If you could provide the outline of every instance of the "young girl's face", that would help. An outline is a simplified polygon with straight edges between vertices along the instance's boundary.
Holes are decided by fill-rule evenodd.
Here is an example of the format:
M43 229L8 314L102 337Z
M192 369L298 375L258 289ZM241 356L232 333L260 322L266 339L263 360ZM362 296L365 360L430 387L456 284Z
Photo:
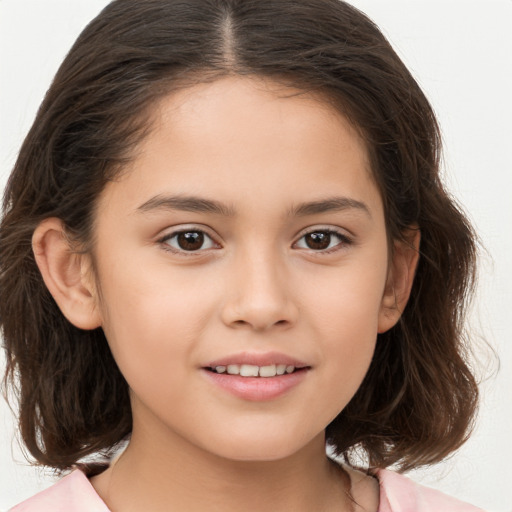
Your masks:
M270 460L288 456L315 442L323 443L324 428L345 407L360 385L372 358L378 332L388 329L396 319L389 315L388 248L382 202L371 176L365 146L346 120L324 102L267 81L245 78L228 78L173 93L158 106L156 127L143 142L132 165L118 180L107 185L99 200L94 247L97 314L115 358L130 387L134 421L133 440L152 446L202 450L223 457L241 460ZM289 369L284 375L250 377L212 371L225 371L269 375Z

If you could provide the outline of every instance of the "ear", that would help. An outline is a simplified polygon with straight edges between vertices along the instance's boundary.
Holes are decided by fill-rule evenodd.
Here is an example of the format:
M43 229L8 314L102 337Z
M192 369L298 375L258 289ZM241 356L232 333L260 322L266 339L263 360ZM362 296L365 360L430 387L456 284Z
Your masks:
M409 299L419 258L419 249L421 236L419 228L410 228L404 235L404 240L398 240L394 242L392 261L390 262L387 281L382 300L378 324L378 332L383 333L390 329L397 323L401 316Z
M73 250L66 234L64 226L61 220L57 218L49 218L42 221L35 230L32 239L32 245L36 262L48 289L65 317L75 326L82 329L95 329L101 325L101 317L98 310L95 288L90 270L90 257L84 254L79 254Z

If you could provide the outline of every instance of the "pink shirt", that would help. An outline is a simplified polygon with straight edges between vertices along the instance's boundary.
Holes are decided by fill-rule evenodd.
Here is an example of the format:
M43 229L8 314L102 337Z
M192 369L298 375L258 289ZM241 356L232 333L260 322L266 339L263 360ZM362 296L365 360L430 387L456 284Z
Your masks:
M380 501L379 512L483 512L482 509L464 503L435 490L417 484L403 476L388 470L379 470L376 474L380 483ZM106 505L100 498L87 478L82 472L75 470L51 487L22 503L12 508L10 512L110 512Z

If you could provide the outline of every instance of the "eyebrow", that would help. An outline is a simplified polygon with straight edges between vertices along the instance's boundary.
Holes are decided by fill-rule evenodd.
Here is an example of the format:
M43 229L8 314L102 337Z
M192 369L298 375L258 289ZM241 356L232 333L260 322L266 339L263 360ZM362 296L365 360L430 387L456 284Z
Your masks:
M211 213L227 217L235 215L234 209L218 201L209 199L192 196L165 196L159 195L150 199L137 208L137 211L145 213L157 210L176 210L201 213Z
M370 208L363 202L351 198L343 197L332 197L326 199L302 203L292 208L289 212L289 216L305 216L340 211L352 209L359 210L367 214L371 218Z
M137 211L143 213L161 210L175 210L199 213L210 213L222 216L229 217L235 216L236 213L234 208L215 200L193 196L169 196L159 195L150 199L137 208ZM365 213L371 218L370 210L366 204L360 201L351 198L343 197L333 197L325 199L301 203L289 209L287 213L290 217L297 216L299 217L353 209L361 211Z

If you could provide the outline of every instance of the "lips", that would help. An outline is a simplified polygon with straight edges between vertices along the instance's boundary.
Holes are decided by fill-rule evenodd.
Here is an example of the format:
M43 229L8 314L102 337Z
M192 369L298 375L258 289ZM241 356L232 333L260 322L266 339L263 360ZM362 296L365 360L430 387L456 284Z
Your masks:
M236 397L251 401L265 401L275 399L287 393L304 380L311 367L303 362L294 358L276 352L263 354L247 353L241 353L213 361L201 368L208 380Z
M211 368L211 371L221 374L226 373L230 375L239 375L243 377L260 377L267 378L293 373L296 369L296 367L292 365L280 364L274 364L262 366L243 364L231 364L226 366L222 365L216 366Z
M292 366L298 369L308 367L308 364L300 360L290 356L276 352L255 353L251 352L240 352L210 362L203 367L213 369L220 367L226 367L233 365L241 366L246 365L261 367L265 367L275 365L276 367L284 365L285 367Z

